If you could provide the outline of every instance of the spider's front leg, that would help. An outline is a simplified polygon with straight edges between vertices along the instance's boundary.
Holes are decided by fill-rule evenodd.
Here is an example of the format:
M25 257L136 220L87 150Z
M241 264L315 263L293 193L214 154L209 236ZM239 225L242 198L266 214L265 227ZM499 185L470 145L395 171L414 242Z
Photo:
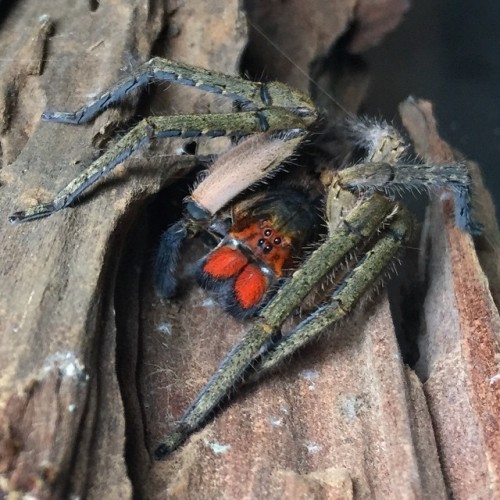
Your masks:
M261 313L255 324L240 342L231 350L214 375L182 417L177 427L155 450L156 459L161 459L180 446L189 435L202 425L217 406L255 363L263 363L258 360L262 348L279 329L288 316L297 308L314 287L352 251L365 241L371 238L394 212L394 207L390 201L381 195L372 195L358 204L332 233L328 239L307 259L302 267L287 281ZM321 313L320 323L314 323L317 332L346 314L359 301L364 289L372 284L384 269L388 259L392 258L390 252L381 256L380 251L389 247L400 248L406 238L410 225L404 211L393 220L394 236L389 229L387 238L374 253L366 256L366 262L361 266L362 271L353 275L339 289L339 296L334 299L339 313L326 315ZM305 342L301 341L296 342L295 330L285 338L294 339L282 344L286 351L280 358L288 355ZM272 360L271 353L267 353L267 358ZM310 339L308 333L304 341ZM293 349L289 349L290 344L294 344Z
M199 90L224 96L232 100L239 110L253 110L273 106L292 110L298 116L317 118L317 114L314 105L308 97L300 92L288 86L278 82L263 83L246 80L242 78L185 64L167 59L156 57L139 66L127 77L121 80L114 85L74 112L64 112L56 111L43 113L42 118L47 121L77 125L89 122L109 107L115 106L128 95L154 82L165 82L198 88Z
M101 156L57 194L51 202L38 205L23 211L16 212L9 217L11 223L23 222L48 216L71 205L75 199L102 177L108 173L152 139L168 137L184 138L228 136L238 136L247 135L262 130L263 116L266 121L266 130L275 130L284 124L290 124L295 133L290 136L286 136L286 140L301 134L299 119L285 110L279 108L255 112L249 112L222 114L165 116L161 117L151 117L143 120L125 135L110 149Z
M11 223L26 221L44 217L71 205L79 195L150 140L156 138L169 137L190 138L204 136L208 137L229 136L238 137L258 132L303 131L317 119L318 114L309 98L298 91L276 82L266 83L254 82L163 59L154 58L139 68L131 77L120 82L74 113L48 112L43 115L44 120L74 124L86 123L109 106L116 104L132 91L152 81L166 81L194 87L209 92L223 95L233 100L239 113L151 117L143 120L55 196L53 200L13 214L8 218Z
M376 123L361 120L350 125L350 130L354 143L369 151L363 162L341 170L338 174L338 183L345 189L354 193L362 192L379 191L387 193L400 193L406 191L428 192L433 193L444 189L449 191L453 194L455 203L455 223L459 228L472 234L480 234L482 226L473 220L471 204L471 179L469 171L464 163L428 164L417 163L413 161L405 161L406 145L398 131L384 122Z

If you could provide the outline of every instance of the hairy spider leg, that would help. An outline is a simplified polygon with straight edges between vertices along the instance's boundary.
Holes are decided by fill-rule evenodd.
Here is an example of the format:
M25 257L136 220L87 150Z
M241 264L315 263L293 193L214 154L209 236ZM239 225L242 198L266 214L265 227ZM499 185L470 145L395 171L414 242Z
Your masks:
M331 299L284 336L271 345L269 349L252 367L254 374L251 378L258 378L265 372L275 368L286 358L318 336L327 327L339 321L349 314L366 292L374 285L408 240L411 234L412 222L411 214L401 205L397 205L397 211L381 237L376 243L360 260L356 266L346 277L342 283L333 293Z
M204 423L221 401L225 398L251 366L268 340L276 333L286 319L301 303L310 291L358 245L372 237L380 228L383 223L393 212L393 204L383 196L374 194L357 205L346 217L343 224L339 225L322 245L317 249L279 290L275 296L261 312L257 321L226 357L214 375L187 410L174 430L163 442L158 445L154 453L157 459L164 458L184 442L187 437ZM360 296L353 294L353 303L359 300ZM348 289L352 292L353 283Z
M363 192L368 192L376 190L392 194L406 191L433 192L443 189L448 189L453 193L455 201L455 222L458 227L473 234L481 233L482 225L473 220L471 202L471 180L470 173L465 164L457 162L446 164L423 164L401 161L405 154L407 147L400 133L393 127L383 121L378 122L366 119L361 119L356 121L348 120L346 123L348 136L354 145L367 151L364 161L338 171L337 180L341 187L354 193Z
M59 192L51 202L35 206L24 211L17 211L8 218L11 223L26 221L48 216L55 212L67 207L83 192L89 187L153 138L166 137L192 138L201 136L214 137L223 135L238 136L259 132L295 129L305 130L318 119L318 114L311 100L301 92L278 82L264 83L250 81L160 58L153 58L142 66L129 78L123 80L75 112L46 112L41 116L45 121L79 124L87 122L110 106L116 104L129 93L145 85L150 81L161 80L196 87L201 90L227 96L234 101L240 113L152 117L141 121L109 150L89 166L86 170Z
M155 289L160 296L171 297L175 294L177 287L176 273L182 247L183 244L188 235L188 228L185 220L182 219L169 227L161 236L159 246L156 255L154 270L154 277Z
M234 101L239 110L252 110L266 108L271 106L280 107L290 110L297 116L301 116L311 123L317 118L317 112L310 98L298 90L279 82L271 82L267 83L250 81L243 78L201 68L162 58L153 58L134 70L131 75L121 80L114 85L74 112L49 111L42 114L42 120L76 125L88 122L107 108L116 105L131 93L154 82L167 82L194 87L206 92L222 95Z
M228 234L217 247L198 263L197 280L203 288L217 292L218 300L224 309L239 318L245 318L255 315L269 299L281 277L296 264L304 245L316 235L319 224L319 214L311 195L298 187L282 187L260 193L244 201L242 208L237 205L233 208L233 224Z
M460 163L442 164L402 164L392 165L388 163L360 163L338 172L338 182L343 188L355 193L360 191L364 192L372 190L382 191L386 193L400 193L406 191L431 192L443 189L448 189L453 193L455 201L455 223L459 228L472 234L476 234L481 231L481 225L475 222L472 217L470 194L471 177L465 164Z
M71 205L77 197L105 175L152 139L168 137L191 138L204 136L209 137L216 137L224 135L233 136L240 136L262 131L262 115L266 118L266 130L273 131L285 129L289 126L294 130L301 130L301 121L296 115L280 108L271 108L261 111L221 114L195 115L183 115L159 117L151 117L143 120L119 140L113 147L108 150L56 195L50 203L37 205L23 211L16 212L8 218L11 223L22 222L48 216Z

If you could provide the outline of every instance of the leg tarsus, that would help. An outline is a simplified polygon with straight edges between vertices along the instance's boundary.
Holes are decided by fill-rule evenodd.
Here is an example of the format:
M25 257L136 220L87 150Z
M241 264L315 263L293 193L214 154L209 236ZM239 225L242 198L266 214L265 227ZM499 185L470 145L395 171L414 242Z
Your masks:
M151 82L152 78L149 62L140 66L134 74L129 78L122 80L106 91L100 94L93 100L89 102L74 112L47 111L42 114L42 120L58 123L77 125L89 122L99 114L109 107L117 104L126 96L132 92L141 88Z
M456 226L474 236L479 235L483 232L484 225L474 220L471 202L470 188L456 188L454 191L455 219Z
M25 211L18 211L12 214L8 219L10 223L14 224L46 217L52 214L58 210L53 203L46 204L35 206L36 210L32 209Z
M153 453L154 458L157 460L163 460L167 458L170 454L183 444L192 432L185 429L179 428L177 431L169 435L167 439L156 447Z

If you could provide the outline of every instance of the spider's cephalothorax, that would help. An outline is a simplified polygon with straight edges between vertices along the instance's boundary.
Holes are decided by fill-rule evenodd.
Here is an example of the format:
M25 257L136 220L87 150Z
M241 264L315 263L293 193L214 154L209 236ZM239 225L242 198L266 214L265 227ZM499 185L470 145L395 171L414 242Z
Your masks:
M321 176L326 197L324 218L328 226L328 235L292 274L288 272L304 245L317 230L316 197L305 190L282 186L239 201L232 208L232 224L228 229L218 214L249 187L273 174L284 161L293 156L319 115L309 97L282 84L253 82L171 61L155 58L141 66L131 77L120 82L74 113L57 112L43 114L46 120L77 124L87 122L108 106L116 103L127 93L154 80L174 82L228 97L235 103L235 113L152 117L141 121L49 202L13 214L9 221L17 222L44 217L71 205L78 195L151 139L163 137L214 137L225 135L238 137L253 134L219 157L186 202L184 218L167 229L162 237L156 265L156 287L163 296L173 296L176 288L176 269L184 239L206 229L221 239L221 243L199 263L198 279L204 287L216 290L224 307L242 318L257 314L255 323L233 349L181 418L175 428L154 451L155 458L162 459L179 446L198 428L251 368L255 374L261 374L273 368L309 341L350 313L367 291L379 281L385 270L408 240L412 225L411 217L402 205L393 201L388 194L406 189L427 190L446 188L455 195L457 226L473 232L477 228L471 220L469 206L469 174L464 164L424 165L406 161L404 142L397 131L381 122L353 121L344 137L348 148L364 151L363 155L348 154L344 158L359 158L355 164L331 158ZM282 325L318 284L345 262L348 255L352 270L342 273L322 305L290 331L281 331ZM300 169L300 156L292 162Z
M217 247L201 260L198 267L197 278L199 283L203 288L217 292L221 305L236 317L245 318L252 316L266 303L281 278L287 275L297 261L305 243L310 241L316 232L319 218L314 205L314 201L308 193L298 187L284 187L256 194L234 206L231 211L233 223L228 233Z

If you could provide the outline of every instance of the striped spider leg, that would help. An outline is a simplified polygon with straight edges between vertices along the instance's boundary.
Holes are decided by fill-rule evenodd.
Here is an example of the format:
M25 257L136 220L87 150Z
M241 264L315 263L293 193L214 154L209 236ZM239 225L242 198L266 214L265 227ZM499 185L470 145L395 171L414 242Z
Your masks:
M328 222L329 235L323 243L314 251L282 286L266 306L260 311L254 324L229 353L211 378L186 411L174 429L154 451L156 459L163 459L182 444L190 434L203 425L220 403L245 379L252 380L273 369L284 359L315 338L329 326L338 322L347 316L366 294L383 276L385 271L409 239L412 227L412 217L404 206L375 191L382 190L388 192L403 189L429 189L446 186L456 193L468 192L470 180L464 165L457 164L432 166L401 163L405 150L404 142L395 130L385 125L359 122L354 126L353 132L367 152L362 163L336 171L332 170L325 176L327 184L326 218ZM280 332L283 323L315 288L354 252L357 256L353 269L344 274L327 300L289 332Z
M309 98L300 92L278 82L260 83L159 58L154 58L141 66L128 78L121 81L75 112L47 112L42 115L43 120L77 125L88 122L108 107L116 105L128 94L155 81L164 81L195 87L201 90L228 97L234 102L236 113L218 114L161 116L143 119L77 177L58 193L51 202L16 212L8 218L13 223L31 220L47 216L71 205L79 195L152 139L166 137L193 138L197 137L242 136L258 132L271 133L286 130L301 133L317 120L318 114ZM239 186L240 191L258 179L246 178L250 184ZM268 172L267 166L261 166L265 176ZM284 135L285 140L291 136Z

